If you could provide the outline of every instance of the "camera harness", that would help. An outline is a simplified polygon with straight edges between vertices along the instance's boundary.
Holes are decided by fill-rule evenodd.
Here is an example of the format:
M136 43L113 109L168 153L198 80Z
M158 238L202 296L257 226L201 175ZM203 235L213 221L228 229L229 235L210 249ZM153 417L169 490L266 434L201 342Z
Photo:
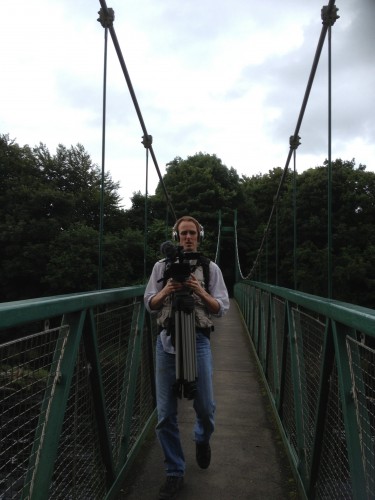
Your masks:
M200 266L201 266L203 271L204 285L205 290L208 292L209 284L209 275L210 277L209 269L210 259L202 255L199 255L199 256L195 265L191 266L191 271L194 273L196 269ZM168 277L165 272L163 278L163 287L164 287L167 281ZM166 271L167 269L167 263L168 259L163 259L164 262L165 260L166 266Z

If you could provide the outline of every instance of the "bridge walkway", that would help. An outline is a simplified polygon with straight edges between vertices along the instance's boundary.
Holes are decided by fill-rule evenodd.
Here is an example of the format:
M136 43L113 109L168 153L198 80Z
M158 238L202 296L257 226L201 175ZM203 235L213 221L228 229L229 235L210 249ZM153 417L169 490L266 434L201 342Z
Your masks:
M240 313L235 302L231 301L230 311L225 317L217 320L212 338L212 348L214 363L214 388L217 407L216 414L216 429L211 441L212 459L210 467L206 470L200 469L195 461L195 444L192 439L194 412L191 402L182 399L179 409L179 417L181 436L187 464L184 487L178 496L179 500L193 500L214 498L215 500L268 499L294 499L298 498L292 474L272 412ZM158 490L164 479L163 457L156 436L152 433L133 466L119 499L134 500L154 500L158 498Z

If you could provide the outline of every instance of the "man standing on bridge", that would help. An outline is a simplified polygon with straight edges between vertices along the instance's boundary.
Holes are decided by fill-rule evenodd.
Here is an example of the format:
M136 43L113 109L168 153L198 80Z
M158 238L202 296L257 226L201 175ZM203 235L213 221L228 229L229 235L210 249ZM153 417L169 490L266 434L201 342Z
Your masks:
M183 484L185 469L185 459L180 439L177 416L177 399L182 396L176 390L176 354L174 342L173 310L174 297L179 293L186 294L194 299L192 303L195 318L196 358L197 379L192 394L184 397L194 400L194 407L196 414L196 420L194 428L194 437L196 444L196 461L203 470L209 467L211 458L210 438L214 430L214 420L215 406L212 383L212 360L210 344L210 333L213 329L211 315L219 317L226 313L229 307L228 294L221 271L216 264L197 253L198 246L204 235L203 227L193 217L185 216L177 221L173 229L174 240L178 241L183 255L196 254L197 258L186 279L180 280L170 276L166 271L168 259L163 259L155 264L144 296L146 308L152 313L157 313L157 320L160 330L156 346L156 389L158 420L156 432L164 454L167 479L165 484L160 488L159 500L174 499Z

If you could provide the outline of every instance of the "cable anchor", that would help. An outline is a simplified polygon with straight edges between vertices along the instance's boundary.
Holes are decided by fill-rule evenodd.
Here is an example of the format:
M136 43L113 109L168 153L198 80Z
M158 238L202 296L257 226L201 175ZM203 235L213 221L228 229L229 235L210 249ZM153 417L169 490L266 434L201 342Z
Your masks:
M296 135L292 135L289 140L290 146L290 147L292 150L296 150L301 143L300 140L301 139L300 136Z
M148 149L151 147L153 140L152 135L145 135L142 137L142 141L141 141L145 148Z
M322 24L325 26L332 26L339 17L337 13L339 9L334 5L330 8L329 5L322 7L321 12Z
M99 17L96 21L100 22L103 28L109 28L113 26L113 23L115 18L115 14L113 9L112 8L108 8L105 10L102 8L98 11Z

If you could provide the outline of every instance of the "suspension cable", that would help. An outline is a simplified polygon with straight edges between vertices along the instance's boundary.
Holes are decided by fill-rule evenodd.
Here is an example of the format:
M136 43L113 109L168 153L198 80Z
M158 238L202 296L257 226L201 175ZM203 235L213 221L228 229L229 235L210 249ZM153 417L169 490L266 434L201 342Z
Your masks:
M235 211L234 218L234 227L235 247L235 255L236 267L235 271L236 275L236 281L238 281L238 275L239 275L241 279L245 279L240 266L239 252L238 245L238 239L237 226L238 228L237 219L237 211Z
M251 279L254 274L259 261L270 226L272 220L276 205L279 199L281 192L289 167L293 152L300 143L299 133L309 98L318 65L328 28L340 17L337 14L338 9L335 5L335 0L329 0L328 5L323 7L321 11L321 15L323 20L322 24L323 24L309 77L294 133L290 138L290 147L285 165L274 200L268 220L257 255L252 268L246 279Z
M293 272L294 290L297 290L297 195L296 191L297 189L296 182L297 184L296 176L297 178L296 165L296 149L294 149L293 154Z
M333 253L332 244L332 53L331 28L338 17L337 15L337 11L329 11L323 7L322 14L323 23L327 26L328 30L328 208L328 243L327 247L328 255L328 298L332 299L332 257Z
M133 87L125 62L121 50L113 25L113 23L108 27L120 64L135 108L143 133L144 138L149 136L142 115ZM163 190L168 205L175 219L177 218L168 193L165 186L152 145L150 145L149 150ZM100 16L104 15L100 12L103 11L105 17L109 15L109 11L105 0L99 0L102 9L99 12ZM101 22L101 17L97 20Z
M221 210L219 210L218 217L218 231L217 244L215 256L215 263L218 265L220 265L220 255L221 235L221 231L222 223L221 214Z
M105 30L104 45L103 83L102 112L102 156L101 161L102 165L101 172L100 206L99 227L99 253L98 276L98 290L101 290L102 286L103 253L103 243L104 221L104 196L105 188L104 190L105 176L105 152L106 130L106 106L107 84L107 63L108 41L108 27L112 24L114 16L113 9L109 9L106 16L100 16L100 22Z
M149 153L149 149L152 143L152 136L150 135L148 136L143 136L142 142L146 150L146 170L145 193L145 197L144 218L144 222L145 226L144 231L144 280L147 276L147 253L148 231L148 173Z

